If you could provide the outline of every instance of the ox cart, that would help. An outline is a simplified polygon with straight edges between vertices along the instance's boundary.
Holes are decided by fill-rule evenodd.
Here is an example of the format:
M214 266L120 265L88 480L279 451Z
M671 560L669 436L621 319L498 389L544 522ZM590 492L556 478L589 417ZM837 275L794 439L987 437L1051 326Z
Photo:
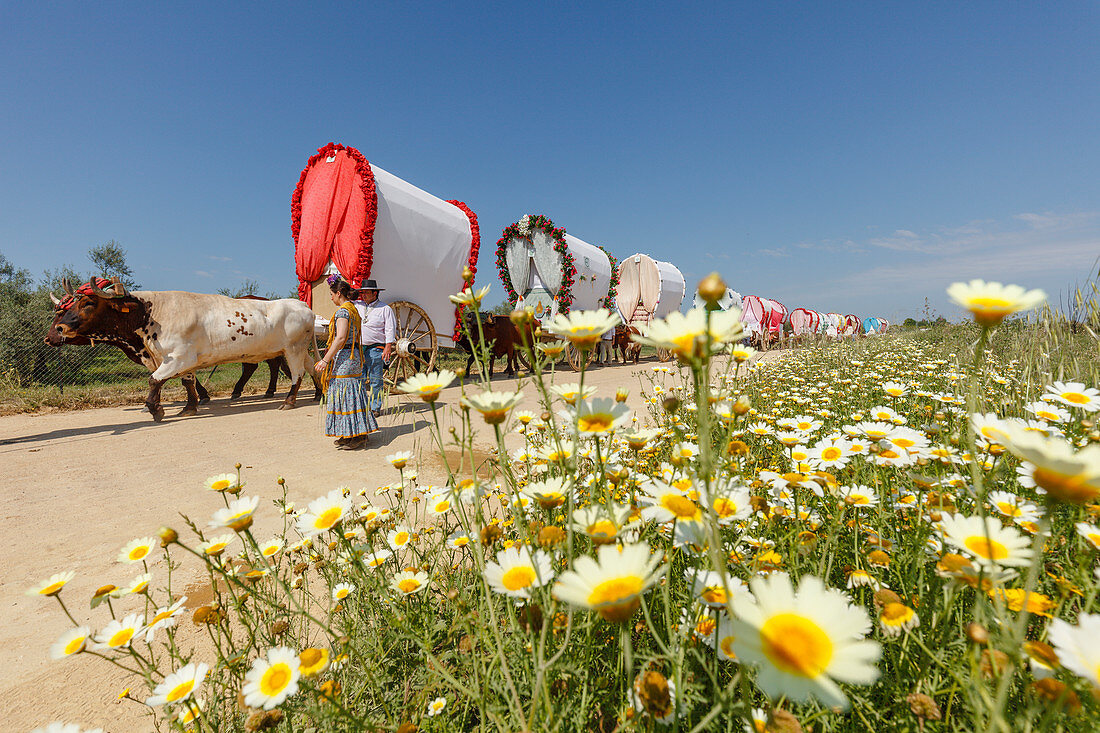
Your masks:
M686 283L681 271L669 262L656 260L645 254L637 253L624 259L620 266L618 297L616 304L622 321L628 328L633 327L642 332L654 320L663 318L680 308L686 293ZM666 349L657 349L657 356L662 361L669 361L672 353Z
M544 324L558 314L565 314L574 309L585 310L614 307L620 268L616 259L600 246L593 245L567 233L545 216L529 214L504 229L497 243L496 260L499 274L510 304L515 308L530 308L538 322ZM582 366L583 353L570 346L566 356L572 368L578 371ZM594 358L595 350L587 352L589 361ZM525 367L529 368L526 357L520 355Z
M299 297L315 312L317 334L322 333L335 310L330 300L326 277L337 272L356 288L369 277L385 288L384 300L393 308L397 320L396 349L386 372L386 381L392 385L434 367L439 346L452 347L460 332L461 312L447 297L472 285L480 242L477 217L463 202L442 200L368 162L357 149L330 142L309 158L292 196L292 226ZM463 280L463 271L468 268L471 280Z
M751 341L756 342L761 349L767 349L772 342L782 345L784 329L787 319L787 308L781 303L774 300L751 295L743 297L742 322L743 326Z

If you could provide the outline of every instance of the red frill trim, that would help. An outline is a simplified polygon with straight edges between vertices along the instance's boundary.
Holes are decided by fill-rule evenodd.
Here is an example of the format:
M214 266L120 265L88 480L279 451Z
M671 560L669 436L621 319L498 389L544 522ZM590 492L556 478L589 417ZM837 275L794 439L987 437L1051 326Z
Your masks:
M480 245L480 233L477 216L464 202L456 200L448 200L447 202L459 208L467 217L470 223L471 243L467 264L473 274L471 278L463 283L463 289L472 288L476 276ZM455 322L453 338L457 341L462 335L462 305L455 308Z
M377 216L377 196L375 180L369 163L359 151L352 147L331 142L311 156L302 172L298 183L292 195L291 209L292 219L291 226L295 247L295 257L297 261L302 211L301 200L305 179L309 169L322 158L326 158L338 151L343 151L356 162L356 170L360 178L360 185L366 204L366 213L364 226L360 236L360 248L356 271L349 274L350 284L356 287L365 279L369 277L373 262L373 237ZM298 298L309 303L310 282L299 281Z

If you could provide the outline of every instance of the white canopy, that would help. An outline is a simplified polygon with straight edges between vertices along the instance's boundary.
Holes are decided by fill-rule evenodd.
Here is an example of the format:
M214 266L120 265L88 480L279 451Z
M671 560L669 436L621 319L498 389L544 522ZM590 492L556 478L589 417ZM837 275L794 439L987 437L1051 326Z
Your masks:
M520 299L517 305L522 305L525 297L536 287L544 287L554 298L558 295L563 284L565 263L562 256L554 247L554 239L542 229L535 229L529 239L514 236L506 243L504 252L509 278ZM601 249L567 233L564 237L567 248L577 270L572 287L573 300L570 310L589 310L601 307L609 292L612 272L610 259Z
M718 308L724 311L733 308L742 309L742 295L727 287L726 294L717 302ZM693 308L703 308L705 304L698 291L695 294L693 302Z

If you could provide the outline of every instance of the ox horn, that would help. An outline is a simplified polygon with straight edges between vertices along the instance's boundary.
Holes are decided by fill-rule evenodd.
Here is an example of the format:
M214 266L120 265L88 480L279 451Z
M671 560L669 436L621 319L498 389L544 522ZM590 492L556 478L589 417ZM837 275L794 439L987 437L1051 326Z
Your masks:
M55 306L60 306L61 301L51 290L48 295Z
M70 282L69 282L68 278L62 278L61 284L64 291L68 296L73 296L74 292Z
M89 281L88 285L91 292L99 297L108 298L113 298L118 296L115 293L106 291L99 288L96 283L96 278L93 276Z

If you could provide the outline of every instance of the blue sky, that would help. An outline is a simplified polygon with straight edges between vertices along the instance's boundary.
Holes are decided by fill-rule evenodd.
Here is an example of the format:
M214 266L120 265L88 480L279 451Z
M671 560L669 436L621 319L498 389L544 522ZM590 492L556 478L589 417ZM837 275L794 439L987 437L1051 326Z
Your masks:
M211 291L255 278L262 290L289 291L294 284L289 198L308 155L330 140L356 146L371 161L439 197L463 199L478 213L484 238L478 283L493 283L492 303L503 298L492 257L499 230L528 212L545 213L569 231L622 257L639 250L678 264L690 283L715 268L740 292L776 298L789 305L894 318L917 314L927 297L938 312L956 316L943 290L953 280L982 277L1044 288L1054 295L1094 273L1100 250L1100 45L1100 6L1095 3L511 3L493 4L411 3L188 5L3 3L0 17L0 252L33 272L68 263L87 269L86 249L112 238L124 244L140 282L148 288Z

